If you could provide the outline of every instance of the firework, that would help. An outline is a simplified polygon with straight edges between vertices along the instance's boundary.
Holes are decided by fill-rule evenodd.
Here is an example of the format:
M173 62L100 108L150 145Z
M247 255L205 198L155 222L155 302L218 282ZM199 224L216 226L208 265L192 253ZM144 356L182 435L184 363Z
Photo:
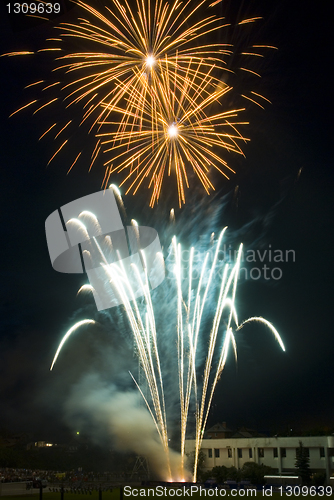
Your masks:
M219 261L219 253L226 227L219 236L214 252L207 252L199 268L197 277L193 277L195 267L194 248L191 249L189 262L186 270L182 262L182 249L175 236L172 241L173 267L171 285L174 289L175 303L175 322L172 327L169 319L169 332L164 331L162 335L171 335L175 338L176 351L169 354L177 360L180 413L180 435L181 469L185 478L185 439L190 412L190 408L194 408L196 420L195 461L192 480L196 481L198 456L215 389L224 368L231 344L236 358L237 351L235 334L247 323L251 321L261 322L273 333L282 350L286 350L278 332L270 322L260 317L253 317L239 324L236 309L236 296L238 276L242 251L242 244L239 249L237 259L233 265ZM168 435L165 393L165 384L171 382L164 379L159 347L162 337L158 333L156 324L157 306L153 304L146 267L143 275L134 263L131 277L127 274L121 260L110 265L104 257L102 265L111 293L120 297L134 340L140 364L148 389L148 395L132 373L131 376L141 395L154 422L166 456L168 480L173 479L169 459ZM92 320L86 320L76 324L66 333L57 350L50 369L52 369L61 350L73 331ZM209 336L207 336L207 313L214 308ZM145 300L137 300L135 291L139 288ZM203 366L202 358L204 345L207 349ZM142 250L142 259L145 265L145 252ZM133 275L137 281L134 288ZM103 253L103 248L99 245L99 251Z
M177 83L177 71L172 74L166 73L156 89L151 89L154 99L146 101L142 109L142 96L139 92L137 96L138 103L132 100L133 110L124 113L122 109L115 110L121 115L120 121L104 121L102 129L98 136L106 154L112 156L104 163L108 170L107 183L110 175L116 172L127 172L121 184L130 184L126 192L136 193L145 179L149 179L148 186L151 190L150 206L152 207L159 199L163 182L166 176L175 175L180 206L186 201L185 188L189 188L189 171L195 173L208 194L215 188L209 177L210 171L213 167L228 179L228 173L234 172L223 157L225 152L243 154L239 143L248 141L238 130L239 126L248 124L238 120L238 113L245 109L234 109L212 113L212 105L217 103L232 89L226 85L216 89L210 71L203 79L198 76L202 74L202 66L198 64L196 73L187 72L180 89ZM113 132L110 128L117 126L117 131ZM141 109L140 115L134 109ZM105 133L103 127L108 129Z
M119 146L132 142L129 134L139 134L134 147L136 155L118 164L118 153L108 160L103 181L104 185L114 170L126 172L128 164L140 161L142 169L129 167L131 171L139 174L141 186L143 177L149 176L149 186L152 190L150 202L151 207L159 198L165 168L168 172L175 165L179 203L185 203L184 186L188 185L185 163L189 163L208 193L213 187L207 176L208 165L224 167L225 176L228 169L225 163L218 160L219 151L209 154L202 149L200 155L189 148L186 155L184 151L185 141L181 139L179 128L183 128L183 138L187 135L185 128L191 128L191 135L208 133L210 139L208 146L210 150L221 141L222 136L217 123L224 114L209 111L208 106L219 105L219 100L232 88L225 83L228 74L232 73L229 62L234 50L231 44L219 42L218 34L230 25L221 17L217 17L212 10L216 3L203 0L198 2L175 0L169 1L137 0L131 4L125 0L115 0L110 8L106 5L104 9L100 11L82 0L76 0L83 14L76 23L60 23L58 37L48 38L48 46L37 52L56 54L55 74L60 76L54 81L39 80L27 86L40 90L40 98L31 100L13 113L32 107L34 114L44 112L51 105L65 104L64 116L49 125L39 138L52 137L59 142L51 157L49 163L61 152L69 151L69 140L80 128L85 133L92 133L96 137L90 160L89 170L105 150L106 139L101 143L100 130L106 123L110 124L118 113L124 114L116 132L113 128L109 139ZM148 142L149 134L155 146L168 123L168 138L180 144L172 146L173 154L165 154L166 148L158 156L145 154L148 158L146 164L141 154L139 161L137 140L143 139L142 151L149 147ZM172 110L173 104L172 94L181 95L186 92L187 106L194 102L193 110L187 118L184 112L178 115ZM242 59L257 59L268 46L254 45L241 52ZM242 97L261 106L265 98L259 93L243 91ZM245 73L260 76L243 61L240 68ZM75 166L83 151L73 156L69 171ZM242 20L239 25L249 24L259 18ZM26 55L32 52L22 51L6 55ZM148 174L148 160L155 163ZM203 117L204 111L213 116ZM135 191L138 184L137 179L133 186ZM162 161L167 161L167 165L162 168Z

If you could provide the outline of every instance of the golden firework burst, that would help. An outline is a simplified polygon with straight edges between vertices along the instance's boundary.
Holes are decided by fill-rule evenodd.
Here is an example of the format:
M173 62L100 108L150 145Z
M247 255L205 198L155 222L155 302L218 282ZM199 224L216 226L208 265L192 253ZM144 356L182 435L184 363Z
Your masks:
M185 189L189 184L187 169L194 170L207 192L214 188L208 174L212 165L226 176L230 168L219 156L219 148L240 153L239 141L244 139L235 127L236 110L217 112L221 100L232 87L226 83L228 74L233 73L228 62L233 50L232 44L220 43L214 34L230 25L224 19L215 15L212 8L219 2L169 0L137 0L131 4L126 0L114 0L100 11L82 0L75 0L83 15L75 23L62 23L57 27L60 36L47 39L49 45L36 52L57 54L55 72L58 78L51 82L40 80L28 85L35 92L38 87L41 95L22 106L11 115L31 107L33 114L46 113L57 105L57 116L39 138L52 137L58 142L49 163L61 152L70 154L70 138L80 132L94 135L89 171L101 157L101 153L115 149L107 161L103 160L105 169L104 186L113 171L128 171L124 182L131 182L130 187L135 193L146 177L150 179L149 186L152 190L150 206L159 200L164 175L176 172L179 201L180 205L185 202ZM245 59L259 59L262 50L271 46L254 45L237 52ZM240 95L249 102L262 106L265 99L259 92L244 92ZM239 69L252 78L259 78L259 73L242 62ZM77 150L70 161L69 172L83 154ZM259 18L241 20L238 25L248 25ZM7 53L8 56L33 54L29 51Z
M180 208L186 200L185 187L189 188L189 169L197 175L208 194L214 187L209 177L212 166L228 179L228 173L233 172L221 154L221 150L243 154L239 143L248 141L238 130L239 126L248 123L239 121L237 116L244 108L227 110L212 113L212 104L220 105L220 102L232 88L226 85L216 88L215 79L211 77L210 71L202 78L203 67L199 64L194 72L191 60L181 88L177 83L179 77L174 70L172 74L164 73L156 88L151 89L152 100L142 99L142 94L131 95L131 100L126 112L121 108L112 108L121 115L120 119L111 122L103 121L103 129L109 125L111 130L102 131L98 134L104 153L112 156L105 163L106 171L105 186L113 172L127 172L122 184L129 184L127 191L135 194L142 185L144 180L148 178L148 186L151 190L150 206L152 207L159 199L164 178L175 174ZM118 130L113 131L116 125Z

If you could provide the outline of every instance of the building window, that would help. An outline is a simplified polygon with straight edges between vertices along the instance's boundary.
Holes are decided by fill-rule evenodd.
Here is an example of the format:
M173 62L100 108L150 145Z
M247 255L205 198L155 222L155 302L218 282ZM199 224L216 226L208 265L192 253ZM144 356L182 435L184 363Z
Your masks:
M275 448L273 448L273 457L276 458L278 457L278 450L275 446Z
M242 458L242 449L240 448L238 448L238 458Z
M214 451L215 455L215 458L219 458L220 456L220 450L219 449L215 449Z
M281 457L284 458L286 457L286 448L282 448L280 449L281 453Z
M212 449L208 449L208 458L212 458Z
M324 458L325 456L325 451L324 447L320 447L319 452L320 450L320 458Z
M232 458L232 449L231 448L227 448L228 454L228 458Z
M217 437L217 433L215 433L215 437Z
M264 449L262 448L258 448L258 454L259 458L264 458Z
M249 451L249 458L252 458L252 448L250 448Z

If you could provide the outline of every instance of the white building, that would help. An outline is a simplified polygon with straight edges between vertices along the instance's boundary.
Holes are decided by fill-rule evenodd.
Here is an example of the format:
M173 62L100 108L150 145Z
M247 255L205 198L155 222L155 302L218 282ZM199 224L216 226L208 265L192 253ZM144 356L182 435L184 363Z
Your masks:
M295 464L296 458L296 450L299 446L301 441L309 456L310 460L309 465L312 472L326 472L327 483L334 471L334 436L313 436L311 437L255 437L219 438L203 439L201 449L205 456L205 470L210 470L214 467L223 465L227 467L233 466L240 470L246 462L254 462L275 468L278 474L296 474ZM195 440L186 440L186 453L190 453L194 451L195 445Z

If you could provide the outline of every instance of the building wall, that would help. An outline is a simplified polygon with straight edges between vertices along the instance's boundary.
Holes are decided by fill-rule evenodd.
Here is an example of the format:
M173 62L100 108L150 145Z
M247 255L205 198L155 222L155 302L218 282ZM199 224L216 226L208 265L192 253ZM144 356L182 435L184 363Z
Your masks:
M205 466L206 470L210 470L214 467L223 465L227 467L234 466L239 469L247 462L255 462L259 464L267 465L277 470L278 473L290 472L295 471L296 450L299 446L300 440L305 448L309 448L310 464L310 469L315 471L320 470L326 471L328 482L332 470L334 470L334 436L317 436L311 437L307 437L245 438L213 439L203 439L201 449L205 456ZM195 444L195 440L186 440L186 453L190 453L194 450ZM323 449L325 457L321 457L320 449ZM274 448L277 452L277 457L274 456ZM252 457L249 456L249 450L251 450Z

